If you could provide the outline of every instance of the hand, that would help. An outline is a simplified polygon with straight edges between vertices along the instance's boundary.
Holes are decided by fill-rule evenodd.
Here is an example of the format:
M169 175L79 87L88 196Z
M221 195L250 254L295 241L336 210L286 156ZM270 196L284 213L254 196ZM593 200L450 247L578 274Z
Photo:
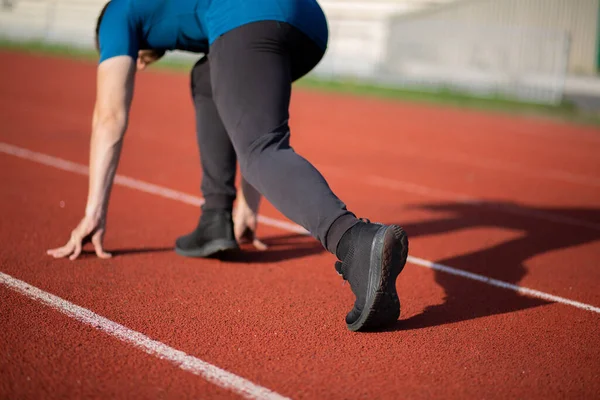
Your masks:
M138 57L136 63L136 68L138 71L142 71L146 69L149 65L159 60L164 56L165 52L164 50L153 50L150 49L146 50L138 50Z
M112 255L104 251L102 243L105 230L105 225L103 217L100 221L90 217L84 217L75 229L72 231L70 239L63 247L48 250L47 253L55 258L62 258L68 256L70 260L75 260L80 254L84 245L91 241L94 247L96 254L99 258L106 259L110 258Z
M256 237L257 219L257 215L243 200L238 202L237 207L235 208L233 217L234 223L234 232L236 239L240 244L247 243L252 243L255 248L261 251L267 250L267 245L258 239Z

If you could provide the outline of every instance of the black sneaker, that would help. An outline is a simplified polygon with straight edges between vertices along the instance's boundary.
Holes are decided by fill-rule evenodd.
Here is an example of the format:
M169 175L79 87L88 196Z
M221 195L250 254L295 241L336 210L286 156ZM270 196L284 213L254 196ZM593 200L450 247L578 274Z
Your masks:
M233 227L232 215L229 210L211 210L203 210L198 224L195 230L187 235L179 237L176 241L175 250L176 253L187 257L207 257L212 256L218 253L239 249L239 245L235 239Z
M389 327L397 321L400 315L400 303L396 289L396 279L404 267L408 256L408 239L406 234L400 226L371 223L367 220L362 220L345 233L338 247L338 257L342 260L335 263L336 270L345 280L349 282L356 299L353 309L346 315L346 322L348 329L352 331L367 330Z

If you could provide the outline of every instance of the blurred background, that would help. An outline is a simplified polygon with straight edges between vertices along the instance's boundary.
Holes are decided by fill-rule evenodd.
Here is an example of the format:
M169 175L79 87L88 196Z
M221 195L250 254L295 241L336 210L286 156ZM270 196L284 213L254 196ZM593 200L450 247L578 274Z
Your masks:
M330 45L324 60L310 76L321 80L358 83L423 92L449 92L484 98L502 99L549 105L563 104L566 100L578 108L596 112L600 111L600 45L599 34L600 0L320 0L321 5L328 17L330 26ZM4 43L31 42L65 46L81 50L93 50L94 27L99 12L106 0L0 0L0 33ZM198 56L173 51L166 60L187 60Z

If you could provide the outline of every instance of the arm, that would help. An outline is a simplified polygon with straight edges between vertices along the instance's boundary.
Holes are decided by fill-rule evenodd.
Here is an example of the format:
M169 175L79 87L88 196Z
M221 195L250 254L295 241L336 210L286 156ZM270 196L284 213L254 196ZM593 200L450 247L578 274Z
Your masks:
M102 62L98 67L96 101L93 114L90 148L88 197L84 217L78 225L72 232L70 239L65 246L55 249L49 250L48 253L56 258L69 256L72 261L78 257L86 241L91 239L97 255L103 259L111 256L102 249L102 243L110 194L121 152L123 139L127 126L128 116L132 98L134 77L136 65L134 60L127 56L117 56Z
M239 243L250 242L259 250L266 250L267 246L256 237L256 231L258 220L258 210L262 195L242 177L241 186L238 191L236 207L234 211L234 233Z
M133 93L133 83L135 68L135 64L131 58L126 56L110 58L98 66L97 95L92 124L92 132L90 146L90 168L88 198L85 215L93 220L98 221L107 214L108 202L122 147L124 135L127 127L129 111Z
M262 196L256 189L247 182L245 178L242 177L241 184L241 194L240 199L241 203L246 205L249 209L251 211L255 214L257 214Z

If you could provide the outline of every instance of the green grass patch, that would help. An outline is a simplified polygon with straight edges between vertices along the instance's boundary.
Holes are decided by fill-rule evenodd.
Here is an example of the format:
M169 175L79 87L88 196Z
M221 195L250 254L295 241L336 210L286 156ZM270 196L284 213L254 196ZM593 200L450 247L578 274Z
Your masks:
M16 41L4 38L0 38L0 49L26 53L37 54L60 57L65 57L84 60L88 61L97 62L99 57L98 53L94 50L72 46L50 43L40 40ZM164 69L168 70L189 72L195 61L174 59L170 58L161 60L152 66L152 68Z
M365 96L399 101L424 103L438 105L499 112L515 115L524 115L551 118L573 123L589 124L600 126L600 114L578 110L576 106L567 101L557 105L548 105L517 101L500 96L492 97L479 97L451 90L409 90L383 86L352 80L325 80L309 76L297 81L296 86L304 89L338 93L356 96ZM16 41L0 37L0 49L92 61L97 61L98 55L96 51L76 47L45 42L41 40L23 41ZM167 58L155 63L151 68L166 71L189 73L190 69L194 65L194 60Z
M437 102L458 106L492 108L499 108L517 111L524 108L542 111L554 111L559 108L569 112L575 110L570 104L554 105L548 105L531 103L512 100L498 96L487 98L477 97L448 89L437 90L421 89L400 89L377 85L376 83L364 83L353 81L326 81L313 78L307 78L302 84L304 87L341 92L352 94L363 95L410 101L424 101L428 102L434 100Z
M54 44L50 44L41 40L16 41L4 38L0 38L0 49L22 52L26 53L41 54L63 57L91 60L96 60L98 57L97 53L91 50L83 49L71 46L60 45Z
M424 103L470 109L499 112L512 115L545 117L574 123L600 125L600 114L581 111L572 103L566 100L557 105L540 104L509 99L501 96L489 97L478 97L468 94L448 89L436 90L425 89L419 90L401 89L383 86L371 83L363 83L352 80L327 81L311 77L307 77L298 82L299 86L309 89L324 91L343 93L351 95L366 96L415 103Z

